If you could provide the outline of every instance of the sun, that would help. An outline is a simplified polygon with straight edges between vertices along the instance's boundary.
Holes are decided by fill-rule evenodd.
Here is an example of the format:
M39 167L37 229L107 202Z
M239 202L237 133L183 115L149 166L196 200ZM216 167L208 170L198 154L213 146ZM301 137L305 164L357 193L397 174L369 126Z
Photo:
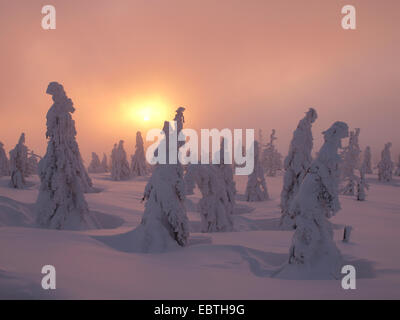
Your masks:
M169 108L166 100L159 97L152 97L148 98L139 98L131 99L123 103L124 113L123 113L125 118L139 126L146 126L144 127L153 126L157 127L161 126L164 120L168 119L168 112Z

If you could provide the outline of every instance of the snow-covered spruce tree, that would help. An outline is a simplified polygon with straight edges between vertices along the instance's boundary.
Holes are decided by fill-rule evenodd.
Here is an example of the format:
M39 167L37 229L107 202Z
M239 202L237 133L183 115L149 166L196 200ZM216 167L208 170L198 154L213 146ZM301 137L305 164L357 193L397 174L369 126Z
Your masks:
M131 174L129 164L127 160L127 155L125 151L123 146L124 142L125 141L121 140L118 145L114 145L114 148L112 152L112 165L111 176L112 180L116 181L127 180L130 178Z
M38 174L38 156L33 152L35 151L31 151L28 158L27 167L27 171L28 175L37 174Z
M398 162L396 166L395 176L400 176L400 156L399 154Z
M103 157L101 163L101 165L103 172L109 172L109 166L107 157L105 153L103 153Z
M6 153L4 149L4 145L1 141L0 144L0 177L10 175L9 165L9 161Z
M342 159L343 159L341 167L342 179L346 185L341 189L341 193L345 195L352 195L352 196L356 194L356 187L359 181L359 177L355 176L355 170L360 169L360 157L361 151L358 140L359 140L360 129L356 128L355 130L350 132L349 145L343 150L342 155Z
M362 168L363 166L365 174L371 174L373 173L372 168L372 159L370 146L367 146L364 152L363 159Z
M101 173L105 172L103 167L101 164L100 160L98 156L95 152L92 152L92 158L88 168L88 172L91 173Z
M176 164L170 163L167 151L166 164L157 164L145 188L143 199L145 202L145 210L140 227L143 234L140 245L143 252L163 251L171 245L177 244L181 246L186 246L189 236L189 230L188 221L184 204L185 198L185 188L183 178L183 169L180 163ZM183 114L184 108L178 108L174 119L177 123L176 129L177 137L182 129L184 120ZM170 143L169 126L164 124L165 139L160 143L165 143L166 150L169 150ZM178 150L181 145L177 141Z
M188 164L186 167L186 171L184 177L184 181L186 193L186 195L193 195L196 184L198 174L198 170L200 165L194 164Z
M10 151L10 165L11 179L9 185L11 188L22 189L24 188L26 183L25 178L29 175L27 171L28 167L28 149L25 145L25 135L26 134L22 133L18 143L13 150Z
M201 221L201 232L227 232L233 230L233 207L228 195L221 170L216 165L199 165L197 169L196 182L200 190L202 197L199 202Z
M368 191L369 187L369 186L365 179L365 167L362 166L359 170L360 176L360 178L357 184L357 200L360 201L365 201L366 199L366 188Z
M48 140L47 150L45 155L39 163L39 175L41 182L39 193L36 203L37 219L37 223L42 227L54 229L71 229L76 230L92 228L97 228L99 225L96 219L89 211L84 195L85 188L89 188L86 170L84 170L82 161L77 143L75 138L76 134L75 125L71 115L75 110L72 101L67 97L62 85L56 82L51 82L48 86L46 93L52 96L54 103L49 110L47 114L47 129L46 136Z
M275 147L274 141L277 140L275 133L276 133L275 129L272 129L272 132L270 136L270 141L266 146L266 147L263 151L262 158L262 162L267 176L271 176L272 177L276 176L277 171L282 169L282 157Z
M378 176L379 180L384 182L388 182L392 181L392 175L394 167L394 164L391 159L391 154L390 149L392 145L390 142L386 144L385 145L384 149L381 154L381 159L379 163L378 164Z
M338 150L341 146L341 139L348 136L348 127L346 123L340 122L335 122L330 128L323 133L325 141L319 152L317 157L312 163L294 200L290 210L292 215L296 216L296 230L293 237L290 252L289 264L315 266L322 264L323 271L328 273L335 272L340 260L340 253L335 244L333 237L333 232L331 224L328 219L335 215L341 208L338 193L338 188L340 176L340 171L339 167L341 158L338 154Z
M132 176L144 176L148 174L149 173L149 169L146 161L144 148L144 144L142 136L140 131L138 131L136 135L136 139L135 154L132 156L131 161L131 170Z
M246 201L252 202L259 201L264 201L269 199L267 187L264 175L264 170L260 162L259 142L254 141L254 169L252 173L248 177L248 179L245 193Z
M228 201L227 206L232 207L228 211L233 212L233 208L235 207L236 203L235 199L237 191L233 173L233 165L231 164L225 163L225 151L224 149L225 139L222 139L220 147L220 164L214 164L218 169L220 173L217 178L221 180L225 185L227 196Z
M284 168L285 172L283 182L283 188L281 194L281 204L280 204L282 213L281 222L281 226L291 228L295 228L295 217L290 215L289 211L292 202L295 197L306 174L312 162L312 156L311 154L313 146L312 125L317 118L317 112L311 107L303 119L299 123L295 131L294 131L292 140L290 144L288 155L285 159L284 164Z

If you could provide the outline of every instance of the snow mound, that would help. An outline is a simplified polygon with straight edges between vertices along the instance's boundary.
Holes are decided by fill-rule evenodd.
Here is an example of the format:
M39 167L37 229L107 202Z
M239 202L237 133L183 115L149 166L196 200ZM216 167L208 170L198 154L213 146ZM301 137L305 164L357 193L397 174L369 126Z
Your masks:
M6 197L0 196L0 226L31 226L34 222L34 217L30 206Z

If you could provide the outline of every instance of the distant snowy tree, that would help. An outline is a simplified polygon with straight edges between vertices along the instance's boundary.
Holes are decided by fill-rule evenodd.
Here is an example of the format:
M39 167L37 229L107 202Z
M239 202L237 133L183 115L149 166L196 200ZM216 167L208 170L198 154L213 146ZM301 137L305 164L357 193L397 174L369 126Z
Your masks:
M148 174L149 173L149 169L146 161L144 148L144 144L142 136L140 131L138 131L136 135L136 141L135 154L132 156L131 161L131 170L132 176L144 176Z
M341 167L342 174L342 178L345 184L341 191L342 194L347 195L355 195L356 191L356 187L358 183L359 179L355 174L355 171L360 168L360 158L361 150L359 146L359 139L360 129L356 128L355 130L350 132L349 145L343 150L342 155L343 161Z
M167 164L160 164L156 165L151 177L145 188L143 199L145 202L145 210L140 227L143 231L142 250L146 252L151 251L158 251L162 248L165 248L172 240L181 246L186 246L189 236L189 230L188 221L184 204L185 198L185 190L183 178L183 167L179 164L170 164L167 156ZM178 108L174 120L177 121L176 132L178 136L182 129L184 120L183 114L184 108ZM170 143L168 126L164 126L166 150L169 150Z
M263 151L262 158L262 162L267 176L271 176L272 177L276 176L277 172L277 171L282 169L282 157L275 147L274 141L277 140L277 139L275 135L276 132L274 128L270 136L270 141L266 146L266 147Z
M54 103L49 110L47 114L47 129L46 136L48 139L48 144L46 153L39 163L39 174L41 182L39 193L36 203L37 221L40 226L53 229L80 229L97 228L99 225L95 217L89 211L84 195L85 188L89 188L87 174L84 169L76 138L75 123L71 115L75 110L72 101L67 97L62 85L56 82L51 82L48 87L46 93L52 95Z
M371 174L373 173L372 168L372 162L371 158L372 158L371 154L371 150L369 146L367 146L364 152L363 159L362 168L363 166L365 174Z
M109 172L109 166L107 157L105 153L103 153L103 157L101 163L101 165L103 172Z
M186 195L193 195L196 184L196 182L198 174L199 166L201 165L193 164L188 164L186 168L186 172L184 176L184 181L186 193Z
M0 143L0 177L10 175L9 162L7 155L4 149L4 145L1 141Z
M362 166L359 170L360 174L360 178L357 184L357 200L360 201L365 201L366 199L366 191L364 191L369 189L369 186L365 179L365 167Z
M400 176L400 156L399 154L398 162L396 166L397 167L395 172L395 176Z
M281 221L281 225L290 228L295 228L295 217L290 216L289 212L292 202L295 197L306 174L312 162L312 158L311 154L313 146L312 125L317 118L317 112L311 107L303 119L299 123L296 130L294 131L292 140L290 144L288 156L285 158L284 165L285 175L284 173L283 188L281 194L281 205L280 203L282 214Z
M392 175L394 167L394 164L391 159L391 154L390 149L392 145L390 142L386 144L385 145L384 149L381 154L381 159L379 163L378 164L378 176L379 180L384 182L388 182L392 181Z
M27 171L28 175L37 174L38 174L38 156L33 152L35 151L31 151L29 154L27 165Z
M112 180L116 181L127 180L130 178L131 174L129 164L127 160L127 155L125 151L123 146L124 142L122 139L117 146L115 143L112 153L111 158L112 156L112 163L111 176Z
M264 170L260 162L259 142L255 141L254 144L254 168L253 172L249 175L245 192L246 200L250 202L259 201L264 201L269 199L267 187L264 175Z
M222 172L216 165L198 165L197 170L196 181L202 195L202 197L199 203L201 222L201 232L218 232L233 231L233 207L231 201L228 197L228 193Z
M105 172L100 160L99 156L94 152L92 152L92 158L88 168L88 172L91 173L101 173Z
M342 122L335 122L327 131L323 132L325 142L321 148L316 159L312 163L303 181L291 207L291 214L296 216L296 230L294 234L290 251L290 255L289 264L296 265L304 264L310 266L322 265L328 268L336 268L340 258L340 253L335 244L333 237L333 232L331 224L328 219L335 215L341 208L338 193L338 189L340 174L339 166L341 158L338 154L338 150L341 146L341 139L348 136L348 125Z
M11 188L22 189L24 188L26 183L25 178L29 175L27 170L28 168L28 149L25 145L25 135L26 134L22 133L18 143L13 150L10 151L10 164L11 180L9 184Z

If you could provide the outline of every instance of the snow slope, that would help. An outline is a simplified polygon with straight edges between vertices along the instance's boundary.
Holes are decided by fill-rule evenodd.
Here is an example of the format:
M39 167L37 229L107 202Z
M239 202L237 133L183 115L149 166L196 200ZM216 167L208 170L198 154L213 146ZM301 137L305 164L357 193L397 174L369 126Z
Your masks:
M282 183L282 176L266 178L271 201L247 203L243 201L247 177L235 177L238 191L236 213L234 217L235 231L224 233L199 233L200 219L196 204L200 197L198 190L187 201L191 232L189 244L186 248L175 247L164 253L152 254L133 253L126 241L126 235L140 223L144 208L141 198L147 179L142 177L127 181L113 182L107 174L93 174L93 185L102 192L85 195L90 208L99 218L106 229L86 231L61 231L40 229L33 226L32 204L36 201L39 182L37 177L29 178L30 188L23 190L15 190L7 187L9 177L0 178L0 298L79 299L276 299L284 298L295 299L342 299L400 298L400 252L397 247L400 242L400 179L396 178L392 184L379 183L376 176L369 175L367 180L371 187L366 202L357 202L354 197L341 196L343 210L330 220L334 223L335 239L347 262L354 265L357 271L357 290L342 290L340 280L310 280L307 274L301 279L274 279L274 273L286 263L293 231L282 231L278 229L280 214L278 207ZM41 290L41 267L48 264L55 265L57 277L57 290ZM350 243L341 243L344 225L351 225L353 230Z

